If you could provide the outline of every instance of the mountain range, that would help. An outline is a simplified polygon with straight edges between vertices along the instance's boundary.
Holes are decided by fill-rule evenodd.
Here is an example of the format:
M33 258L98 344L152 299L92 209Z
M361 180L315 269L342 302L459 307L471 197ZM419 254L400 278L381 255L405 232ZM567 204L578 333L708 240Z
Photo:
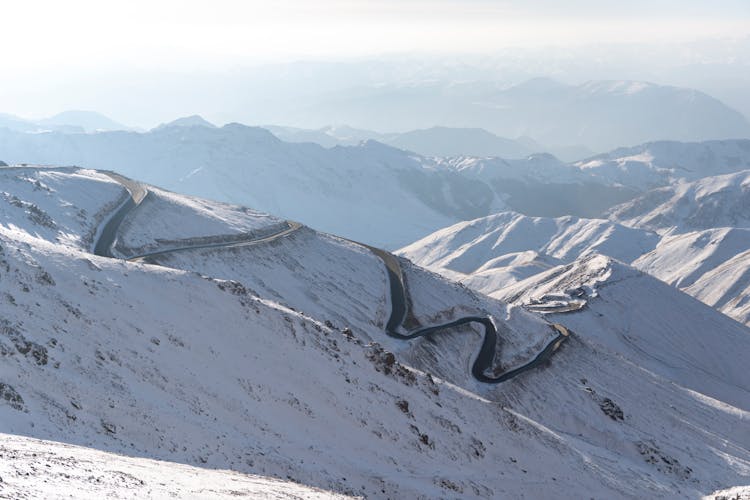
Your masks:
M0 129L0 150L7 163L62 164L111 169L171 190L252 207L305 223L318 229L387 248L396 249L448 225L509 209L533 216L555 217L569 215L591 218L600 217L616 205L636 199L654 186L665 186L681 176L695 179L689 152L698 149L713 159L707 173L739 171L750 161L750 140L691 143L651 143L623 152L612 152L608 163L628 165L616 176L602 175L602 159L567 164L547 154L535 154L519 160L473 157L426 157L371 141L352 146L326 148L313 143L284 143L265 129L234 124L211 128L199 121L188 126L170 124L145 133L123 131L77 134L54 132L33 134ZM654 150L672 152L658 155L653 159Z
M483 128L502 137L530 137L549 148L578 146L597 152L658 140L701 141L712 139L734 139L750 137L750 123L745 116L716 99L700 91L640 81L591 81L576 85L571 85L547 78L537 78L511 86L488 82L454 82L418 81L399 84L373 85L341 90L298 109L293 115L297 123L309 123L317 116L326 116L328 120L366 129L389 130L394 122L399 123L402 130L431 128L437 124L453 127Z
M747 483L750 442L741 429L750 408L750 379L744 364L750 347L748 328L657 279L597 253L607 244L547 246L562 262L589 247L589 255L533 276L507 292L504 303L379 250L242 206L180 195L110 172L82 168L17 166L0 168L0 299L4 303L0 339L0 445L4 451L2 493L23 493L29 480L42 492L45 484L113 494L163 488L154 473L176 473L175 489L198 496L228 497L239 494L338 495L377 497L540 497L553 490L564 497L697 497ZM514 375L500 384L484 383L470 368L488 348L491 355L483 376ZM598 224L591 234L628 233L636 230ZM434 325L444 325L422 337L403 338ZM406 308L393 327L396 306ZM498 334L488 345L489 330Z
M91 133L99 131L129 130L129 127L115 121L100 113L94 111L68 110L50 117L37 120L31 120L4 113L0 114L0 127L21 132L31 132L54 131L66 133Z
M402 249L400 253L419 264L463 282L478 290L499 298L507 297L506 288L520 286L535 275L551 269L561 269L579 259L595 254L602 254L632 265L682 290L745 324L750 320L750 273L748 269L750 242L746 217L748 209L747 171L705 178L692 182L679 180L667 187L656 188L609 211L610 219L552 218L530 217L511 212L501 213L458 224L438 231Z

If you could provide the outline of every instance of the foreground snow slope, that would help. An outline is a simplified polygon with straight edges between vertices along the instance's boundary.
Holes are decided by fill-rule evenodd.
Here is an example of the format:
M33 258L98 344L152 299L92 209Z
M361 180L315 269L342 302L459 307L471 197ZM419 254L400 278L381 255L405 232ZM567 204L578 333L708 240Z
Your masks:
M102 452L94 449L0 433L0 453L4 459L0 463L0 496L4 498L33 498L58 499L74 497L78 499L125 498L136 499L169 497L227 499L233 498L314 499L345 498L332 492L315 489L293 482L223 470L213 470L180 464Z
M418 497L540 498L551 493L567 497L695 497L750 481L750 436L741 431L749 415L742 405L748 382L732 356L702 387L680 370L664 368L652 359L667 342L676 358L685 358L699 368L713 367L727 350L720 335L699 360L692 349L672 339L633 338L636 354L624 356L595 335L616 335L581 326L547 364L500 385L479 384L468 373L481 336L471 327L415 342L396 342L381 331L391 309L384 266L362 246L303 228L267 243L250 246L176 253L156 258L161 266L96 257L74 242L38 231L38 223L21 212L9 223L0 224L0 300L4 301L0 340L0 432L63 442L107 452L291 480L345 494L395 498ZM472 292L402 261L411 303L410 324L429 324L468 314L492 313L500 333L499 369L507 369L527 358L553 333L544 319ZM228 219L241 213L222 205L170 195L164 215L178 225L229 209ZM72 170L60 195L71 211L83 206L92 181L110 190L110 180L82 170ZM140 224L131 224L128 241L159 248L156 203ZM246 223L227 222L232 227L261 227L269 218L248 211ZM22 201L39 206L50 192L29 190ZM702 311L707 336L724 324ZM596 326L609 327L622 321L621 309L614 308L611 321ZM25 175L33 180L50 171L28 169ZM742 341L733 345L735 352L748 352ZM207 473L203 485L215 480L215 473ZM567 324L575 314L558 318Z

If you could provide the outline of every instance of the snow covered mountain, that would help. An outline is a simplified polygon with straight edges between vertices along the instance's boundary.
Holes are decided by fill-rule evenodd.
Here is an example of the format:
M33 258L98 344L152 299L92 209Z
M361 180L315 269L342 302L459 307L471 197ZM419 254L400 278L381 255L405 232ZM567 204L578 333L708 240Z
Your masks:
M474 206L474 202L484 205L491 193L471 193L475 189L490 191L483 185L474 186L448 171L438 175L429 163L413 155L373 142L365 143L358 147L326 149L314 144L294 144L282 142L264 129L233 124L218 128L195 126L166 126L147 133L51 134L0 133L0 147L6 161L31 161L44 164L72 164L89 167L107 167L170 189L255 207L306 223L320 229L379 245L395 248L462 218L464 214L479 215L484 208ZM467 200L451 193L459 189L472 194ZM433 186L438 186L438 195L426 191Z
M507 289L537 274L594 254L602 254L627 263L674 286L742 323L750 324L750 231L746 228L723 227L677 234L660 235L649 230L625 226L605 219L549 218L534 218L511 212L504 212L447 227L401 249L400 254L425 267L494 297L503 298L507 296ZM727 208L730 204L720 201L712 205Z
M209 126L199 117L192 117L143 133L117 131L88 134L41 133L35 134L0 130L0 157L10 163L58 164L111 169L175 191L250 206L310 225L318 229L395 250L450 224L510 209L531 216L557 217L567 215L597 219L614 206L631 200L650 187L651 183L623 183L620 179L603 176L590 164L568 164L548 154L534 154L522 159L467 157L429 158L370 141L353 146L326 148L310 143L284 143L265 129L234 124L217 127ZM669 166L675 171L692 168L694 162L688 152L698 149L716 155L715 171L736 169L750 158L741 154L747 140L701 145L674 145L674 155L663 154L655 166ZM358 131L339 130L335 133L356 135Z
M746 350L735 351L737 345L744 345L749 329L714 311L689 296L645 273L603 255L590 255L572 263L553 268L512 285L496 295L511 303L525 305L531 309L545 311L551 320L562 319L581 335L588 335L599 343L661 376L669 378L684 387L727 401L740 397L732 403L743 407L748 396L724 384L726 380L737 380L737 370L745 364ZM559 314L554 311L572 303L580 306L574 314ZM709 318L711 322L710 328L704 321Z
M682 290L743 323L750 325L750 230L734 228L718 228L663 237L655 249L634 261L634 266Z
M398 253L425 267L463 282L475 289L491 294L513 282L563 263L569 263L581 257L601 252L629 263L657 246L659 238L655 233L626 227L606 220L570 217L552 218L528 217L511 211L497 214L456 224L437 232L401 249Z
M612 208L609 213L610 218L630 226L645 228L665 233L670 232L682 232L722 227L750 227L750 170L745 170L736 173L703 178L693 182L678 181L668 186L649 191L634 199Z
M588 261L589 272L574 272L590 299L584 312L555 316L556 328L544 318L479 294L379 251L242 207L181 196L106 173L72 167L51 169L13 167L0 170L0 300L4 302L0 341L0 442L4 451L2 493L50 479L66 488L99 474L104 488L139 488L154 481L155 466L179 475L173 491L195 491L195 485L229 495L219 481L232 481L232 490L242 491L251 482L264 493L313 494L307 487L376 498L431 497L498 498L546 495L550 490L565 497L693 497L749 483L750 440L741 430L748 415L750 380L743 357L750 349L748 329L682 294L673 313L656 300L677 290L609 262ZM498 336L487 375L500 375L528 363L530 368L502 384L483 384L472 375L483 330L475 323L439 330L435 335L406 341L386 333L397 305L394 275L400 274L406 296L403 328L412 329L478 315L491 317ZM646 328L627 333L627 306L651 299L655 302L638 319ZM133 260L107 258L91 253L105 241L113 254ZM624 327L629 350L616 344ZM29 438L50 440L77 446L42 443ZM544 363L529 362L547 352ZM560 340L567 324L576 325ZM123 485L114 485L113 469Z
M427 129L423 129L402 133L386 141L389 145L429 156L477 156L482 157L491 156L514 159L527 157L531 154L542 152L543 148L532 149L517 141L501 137L479 128L466 128L432 127Z
M616 149L610 152L577 162L576 166L604 183L616 183L644 190L665 185L672 181L682 179L691 181L706 177L739 172L750 168L750 140L724 140L687 143L664 141L648 143L633 147Z
M124 498L136 500L146 498L210 498L215 499L260 498L311 499L352 498L345 495L306 486L290 480L284 480L226 470L218 470L100 451L96 449L14 435L0 434L0 451L4 457L0 464L0 476L4 479L0 493L6 498L31 498L60 499L73 496L78 499L93 500L104 498Z
M170 122L159 125L155 129L170 127L195 127L195 126L211 128L216 128L216 126L202 117L198 115L192 115L185 117L179 118Z
M263 125L263 127L271 132L280 139L286 142L291 142L295 143L304 142L312 142L328 148L336 146L355 146L363 141L376 140L376 141L386 143L389 138L398 134L383 134L370 130L358 129L344 125L331 125L315 129L307 129L295 127L289 127L270 125Z
M522 160L483 159L463 157L447 160L426 158L372 141L349 147L324 148L316 144L283 142L264 129L232 124L217 128L202 126L163 126L147 133L121 132L90 134L34 134L0 131L0 153L7 162L76 165L91 168L109 168L166 188L199 196L247 205L305 223L319 229L388 248L398 248L449 224L510 208L536 215L597 214L619 202L630 199L638 193L632 189L593 183L586 173L549 155L534 155ZM531 203L533 199L546 200L542 203ZM190 119L189 124L202 124Z

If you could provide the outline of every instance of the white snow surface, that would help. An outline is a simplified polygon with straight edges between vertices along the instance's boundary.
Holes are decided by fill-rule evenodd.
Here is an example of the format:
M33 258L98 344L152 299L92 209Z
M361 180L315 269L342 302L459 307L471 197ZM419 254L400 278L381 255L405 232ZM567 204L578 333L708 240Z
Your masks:
M178 463L161 461L106 452L84 447L8 434L0 434L0 453L3 458L0 462L0 497L17 499L32 498L56 499L71 498L94 500L105 498L127 498L132 499L155 498L229 499L244 498L279 499L324 499L349 497L283 480L225 470L212 470Z
M646 189L666 184L672 180L681 179L692 181L707 177L733 173L750 168L750 139L738 139L736 140L720 140L697 142L657 141L631 147L621 148L574 163L579 168L597 179L609 183L616 183Z
M400 254L427 268L491 296L504 297L503 289L552 268L595 253L606 255L634 266L674 286L742 323L750 325L750 229L743 227L720 227L721 223L736 222L738 218L716 217L719 227L682 233L672 226L662 235L637 227L629 227L605 219L551 218L528 217L509 211L444 228L400 250ZM717 191L709 209L695 208L690 212L706 214L711 210L730 212L734 190ZM744 212L743 202L736 202L734 213ZM717 178L707 178L702 181L712 186ZM722 180L727 181L740 174L735 174Z
M150 186L146 195L136 211L124 221L120 228L118 236L117 249L127 255L138 255L152 251L215 239L219 237L234 237L246 233L261 234L275 230L285 225L283 220L245 207L196 198L189 198Z
M263 245L184 252L158 259L160 266L96 257L87 246L60 241L24 212L2 206L1 211L15 216L0 226L0 358L0 431L14 440L43 439L77 446L72 478L86 476L86 469L129 472L147 459L194 467L165 466L163 478L175 477L175 487L198 485L211 487L228 471L289 481L342 494L375 498L539 498L544 496L614 498L693 498L750 482L750 434L743 432L748 419L747 329L694 300L657 281L643 281L637 272L591 256L590 273L575 273L602 296L602 309L562 315L554 319L572 328L573 335L546 364L498 386L479 384L468 374L481 337L472 327L413 342L395 341L381 331L390 311L384 268L369 252L356 244L303 228ZM498 326L502 368L527 360L554 334L545 319L476 293L403 262L415 322L425 324L467 314L491 313ZM73 207L87 206L92 190L104 189L97 207L119 199L109 179L94 172L58 170L66 185L55 193ZM7 453L2 467L38 473L64 451L59 445L30 441L11 446L44 448L36 458L23 451ZM221 207L185 198L168 209L209 218ZM157 236L148 219L131 227L132 242ZM271 496L280 483L231 475ZM104 486L126 497L130 478L116 484L109 473L102 473ZM49 191L25 192L25 201L40 206ZM627 329L632 307L642 308L636 332ZM244 215L262 225L267 218L249 211ZM627 333L629 351L614 342ZM103 452L129 457L90 458ZM395 362L386 364L386 350L395 353ZM614 277L599 286L596 276ZM161 465L145 466L156 476ZM80 228L91 232L92 218Z
M604 253L629 262L655 246L659 238L656 234L626 227L602 219L583 219L571 216L556 218L530 217L512 212L504 212L473 220L458 223L435 233L402 249L401 254L425 266L444 268L467 274L491 267L490 261L504 255L528 251L534 251L567 262L594 252Z
M625 261L631 261L655 247L659 239L657 235L648 231L630 228L605 220L570 217L550 218L530 217L512 212L504 212L470 221L462 222L438 231L400 250L400 254L427 268L461 282L484 293L491 294L504 287L550 268L593 253L603 253Z
M0 170L0 225L7 229L23 231L30 235L39 237L65 245L81 249L89 249L93 243L101 223L105 221L113 210L126 199L127 191L102 172L72 168L4 167Z
M605 256L593 255L567 265L557 267L507 287L493 295L516 304L533 304L566 297L586 297L586 307L579 312L549 316L560 320L576 332L612 349L646 369L675 381L682 386L750 411L750 374L745 368L750 347L749 329L651 276Z
M670 236L665 236L654 250L638 258L632 265L678 288L745 324L750 324L750 229L726 228L718 228Z
M610 218L629 226L644 228L664 233L679 232L720 227L737 227L750 228L750 169L730 174L703 178L693 182L678 181L666 187L652 190L630 201L612 208L609 213Z

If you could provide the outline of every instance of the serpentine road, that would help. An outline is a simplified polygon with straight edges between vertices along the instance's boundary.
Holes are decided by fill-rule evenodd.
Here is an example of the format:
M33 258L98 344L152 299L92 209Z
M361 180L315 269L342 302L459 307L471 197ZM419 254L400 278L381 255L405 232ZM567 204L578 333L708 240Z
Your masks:
M118 174L104 171L104 173L124 187L129 195L128 200L122 204L106 223L94 248L94 254L105 257L114 258L113 250L116 243L119 228L123 220L131 211L139 206L149 194L148 190L142 185ZM303 226L295 221L285 221L286 227L275 233L262 236L249 233L243 234L229 242L203 243L156 251L129 257L124 260L130 261L141 261L167 254L192 250L214 248L232 248L255 245L271 241L289 234Z
M389 280L392 308L385 330L386 334L396 339L407 340L433 335L437 332L476 322L484 327L484 335L482 345L472 367L472 375L480 382L492 384L502 383L538 366L548 360L569 336L570 332L564 326L557 324L549 324L558 333L531 361L494 377L485 374L493 365L496 354L497 331L491 316L467 316L442 324L425 327L406 333L399 332L406 317L407 309L406 291L402 271L397 257L387 251L354 241L346 240L368 249L384 263ZM111 172L104 172L125 187L131 196L109 219L102 230L94 249L96 255L113 258L113 247L116 242L118 228L126 216L143 201L148 192L141 184ZM153 252L128 258L127 260L138 261L170 253L209 248L231 248L255 245L271 241L289 234L302 227L299 223L287 221L288 227L276 233L260 237L248 234L246 240L193 245Z
M557 333L556 337L549 342L532 360L525 364L494 377L487 376L485 372L493 366L496 352L497 331L491 316L467 316L442 324L425 327L403 334L398 331L405 319L407 310L406 292L401 268L397 257L386 251L359 243L371 251L382 260L385 265L389 279L391 300L392 304L391 315L386 325L385 333L394 338L406 340L432 335L440 331L472 323L480 323L484 328L484 336L482 345L472 367L472 374L479 382L494 384L502 383L538 366L548 360L552 355L569 336L569 331L564 326L557 324L550 325Z

